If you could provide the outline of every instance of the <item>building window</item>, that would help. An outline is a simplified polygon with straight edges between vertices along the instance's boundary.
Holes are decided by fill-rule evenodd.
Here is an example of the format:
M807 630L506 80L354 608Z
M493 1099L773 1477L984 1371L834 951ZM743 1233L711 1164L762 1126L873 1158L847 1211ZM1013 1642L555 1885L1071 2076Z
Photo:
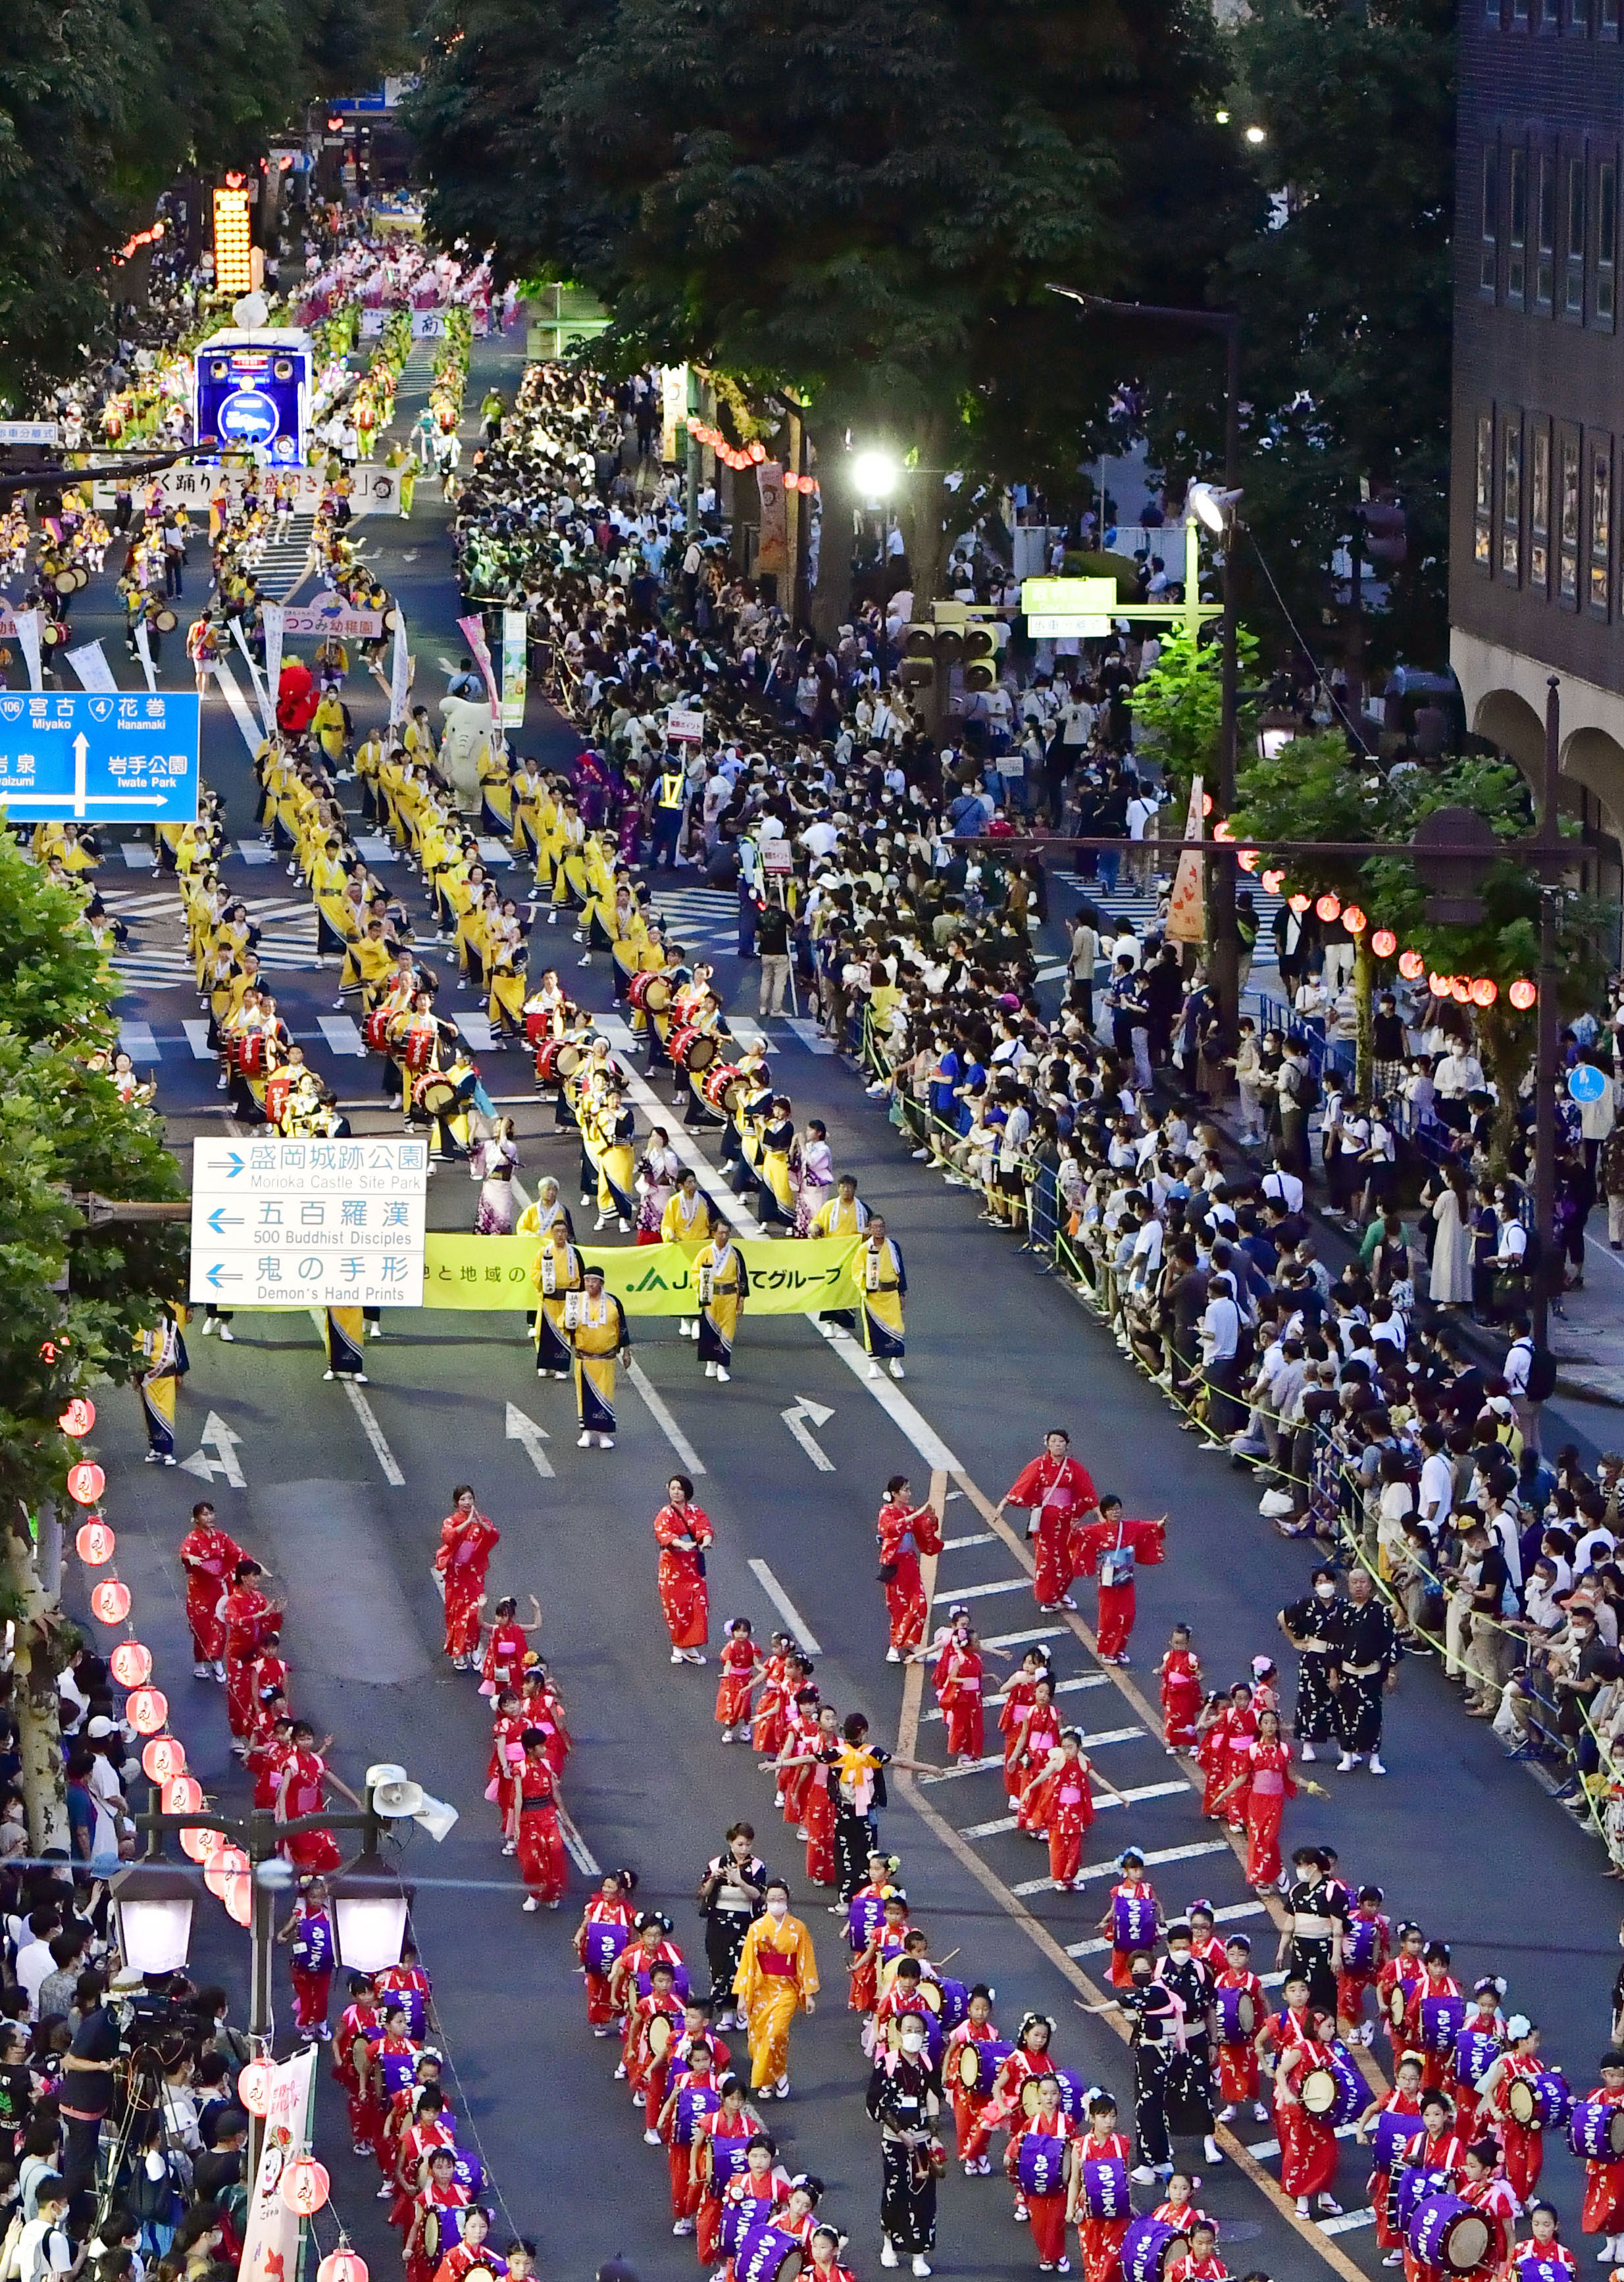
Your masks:
M1612 439L1592 439L1589 446L1590 462L1588 597L1590 615L1605 618L1611 611L1611 542Z
M1594 322L1611 329L1614 322L1618 171L1616 160L1608 160L1597 166L1596 195L1597 236L1595 282L1592 313Z
M1583 310L1585 237L1585 167L1582 159L1572 159L1567 167L1566 221L1564 307L1567 316L1582 319Z
M1576 607L1578 590L1578 555L1580 516L1580 447L1577 431L1566 431L1562 434L1560 447L1560 488L1558 539L1558 600L1570 607Z
M1539 160L1536 227L1536 259L1535 278L1535 307L1538 313L1550 314L1553 306L1557 190L1556 161L1550 155L1542 155Z
M1522 440L1520 415L1506 415L1502 431L1501 472L1502 476L1500 571L1504 579L1518 584L1521 571Z
M1494 416L1491 411L1478 415L1475 437L1474 486L1474 563L1487 572L1491 570L1494 462Z
M1590 13L1589 0L1570 0L1567 29L1571 35L1588 36L1590 30Z
M1551 438L1549 420L1540 419L1532 422L1529 439L1529 492L1528 585L1543 595L1549 593L1550 571L1549 551L1551 464Z
M1481 237L1480 276L1480 291L1493 296L1497 284L1498 185L1498 154L1496 147L1491 145L1484 150L1482 165Z
M1620 35L1620 0L1599 0L1597 25L1600 38L1617 41Z
M1559 0L1540 0L1540 29L1544 32L1556 32L1559 26Z
M1528 22L1528 0L1511 0L1511 26L1513 29L1527 29Z
M1517 146L1508 155L1507 276L1507 299L1521 302L1525 297L1527 207L1527 152Z

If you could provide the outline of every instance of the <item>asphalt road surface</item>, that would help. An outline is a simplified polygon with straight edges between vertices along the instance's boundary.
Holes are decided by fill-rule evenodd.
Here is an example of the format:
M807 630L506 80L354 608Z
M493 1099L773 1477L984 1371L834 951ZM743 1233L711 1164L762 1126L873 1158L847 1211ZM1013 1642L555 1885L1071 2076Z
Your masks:
M1132 1804L1100 1812L1077 1893L1048 1891L1046 1851L1011 1830L997 1766L897 1789L883 1836L900 1855L913 1914L959 1975L991 1980L1005 2034L1030 2006L1056 2017L1055 2053L1131 2104L1127 2053L1107 2022L1074 2010L1104 1971L1097 1929L1117 1850L1139 1845L1169 1914L1201 1895L1251 1933L1259 1969L1273 1968L1272 1925L1155 1726L1154 1667L1174 1620L1191 1622L1210 1682L1227 1682L1279 1642L1274 1611L1305 1588L1307 1563L1260 1521L1249 1481L1195 1444L1074 1298L907 1156L847 1065L787 1021L771 1022L774 1075L802 1118L814 1114L904 1249L911 1287L906 1382L869 1381L861 1354L804 1318L746 1319L730 1386L709 1384L672 1325L638 1319L616 1451L579 1451L571 1389L536 1378L521 1315L400 1314L367 1347L367 1387L325 1384L316 1326L305 1316L237 1316L232 1347L192 1331L176 1441L192 1471L149 1469L134 1398L108 1399L99 1437L122 1569L194 1767L214 1794L241 1797L218 1689L191 1680L173 1550L206 1482L226 1526L271 1565L285 1600L296 1709L336 1735L334 1765L354 1784L375 1758L396 1758L462 1818L442 1846L410 1826L403 1853L459 2108L484 2148L503 2216L540 2239L545 2276L578 2277L619 2251L645 2276L689 2272L693 2245L671 2239L664 2166L610 2076L615 2047L589 2038L570 1937L596 1866L633 1865L689 1956L703 1954L693 1888L727 1821L746 1815L815 1933L824 1998L793 2036L793 2098L769 2111L789 2167L820 2175L860 2276L878 2267L878 2157L836 1929L750 1753L718 1744L714 1670L672 1669L657 1599L651 1521L671 1470L689 1471L718 1533L709 1565L713 1643L732 1613L812 1640L825 1699L868 1712L882 1739L911 1731L920 1704L889 1665L872 1520L888 1475L945 1491L937 1601L971 1597L983 1636L1012 1650L1045 1636L1091 1754ZM1389 1907L1452 1943L1459 1977L1499 1970L1581 2091L1605 2040L1619 1912L1597 1850L1458 1706L1434 1665L1409 1665L1389 1710L1386 1782L1320 1771L1332 1796L1288 1808L1285 1842L1332 1841L1350 1882L1379 1881ZM564 1779L574 1862L565 1908L527 1917L484 1796L487 1702L446 1665L430 1563L453 1483L467 1478L502 1530L490 1592L537 1593L576 1743ZM1140 1572L1134 1668L1101 1668L1085 1623L1038 1615L1015 1541L995 1533L987 1515L1052 1423L1131 1514L1171 1513L1167 1564ZM228 1130L185 969L174 889L113 851L102 876L136 929L121 1011L155 1072L174 1145ZM257 848L245 745L224 702L206 703L205 762L238 840L226 877L259 908L284 1013L346 1099L374 1100L377 1065L333 1051L336 975L315 971L308 900ZM1271 2127L1238 2118L1226 2167L1202 2180L1232 2274L1375 2271L1361 2151L1344 2151L1337 2231L1298 2227L1277 2193ZM408 609L421 697L439 695L438 657L461 652L443 508L423 493L411 521L362 525L373 562ZM937 2271L969 2276L1033 2265L1001 2180L965 2182L954 2165L944 2185ZM337 2095L324 2081L319 2151L333 2169L334 2212L385 2274L393 2261L369 2169L348 2155ZM481 1057L491 1092L517 1098L524 1185L556 1171L572 1206L577 1150L533 1100L527 1056ZM685 884L674 896L685 943L727 951L734 906ZM537 940L588 1004L609 1008L609 974L543 922ZM477 1191L460 1167L431 1181L431 1225L469 1228ZM533 695L522 749L567 758L572 733ZM210 1909L199 1937L207 1969L246 1962L238 1937ZM1576 2242L1579 2168L1559 2147L1546 2175ZM511 346L478 349L468 398L517 371ZM722 978L740 1014L754 1015L754 975L727 957ZM944 1735L926 1694L918 1755L941 1762ZM383 715L382 695L354 676L348 696L359 721ZM414 415L428 374L421 355L406 373L400 418ZM1612 1439L1579 1417L1553 1423L1589 1442ZM382 1106L353 1113L358 1131L386 1129ZM669 1098L638 1096L640 1133ZM100 631L94 588L74 631ZM291 2008L278 1965L282 2050Z

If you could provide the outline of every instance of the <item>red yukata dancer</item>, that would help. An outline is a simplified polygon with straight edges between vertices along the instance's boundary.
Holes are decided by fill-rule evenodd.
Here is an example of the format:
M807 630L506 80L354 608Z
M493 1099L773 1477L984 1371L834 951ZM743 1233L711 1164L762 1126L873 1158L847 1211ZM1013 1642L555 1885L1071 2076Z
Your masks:
M1367 2190L1374 2216L1377 2246L1385 2253L1384 2264L1401 2264L1403 2244L1403 2232L1395 2229L1391 2191L1392 2162L1382 2162L1382 2154L1390 2148L1395 2156L1423 2134L1421 2073L1418 2059L1411 2055L1400 2064L1396 2087L1371 2104L1360 2119L1356 2136L1362 2145L1374 2139L1378 2159L1369 2178ZM1398 2120L1381 2132L1377 2128L1383 2115ZM1403 2134L1395 2142L1395 2131Z
M292 1720L287 1711L285 1697L279 1693L258 1707L244 1755L244 1763L253 1781L253 1805L261 1812L274 1812L280 1787L282 1766L292 1745Z
M215 1611L223 1631L228 1716L235 1751L241 1756L254 1721L254 1665L263 1648L275 1638L281 1626L281 1612L268 1597L258 1582L267 1572L252 1556L244 1556L234 1566L230 1589L221 1597Z
M1076 1530L1077 1573L1098 1577L1097 1650L1101 1662L1120 1665L1131 1665L1128 1646L1136 1616L1135 1572L1137 1564L1155 1565L1164 1559L1167 1514L1155 1520L1124 1518L1122 1498L1111 1494L1100 1500L1097 1519Z
M1246 1877L1256 1891L1277 1888L1282 1874L1279 1839L1286 1799L1296 1795L1297 1786L1290 1773L1291 1746L1281 1735L1278 1714L1270 1711L1262 1714L1257 1735L1247 1744L1246 1772L1233 1778L1230 1789L1245 1788L1248 1849ZM1219 1803L1230 1796L1226 1789Z
M1006 1752L1004 1781L1006 1793L1016 1804L1017 1826L1025 1828L1020 1803L1029 1784L1047 1765L1049 1755L1060 1746L1061 1728L1060 1716L1053 1704L1053 1681L1045 1676L1037 1682L1030 1707L1021 1716L1012 1748Z
M599 1891L587 1904L574 1942L577 1956L581 1960L586 1985L587 2018L594 2036L603 2038L614 2034L617 2014L611 1997L610 1975L588 1964L587 1929L595 1925L617 1929L625 1936L621 1949L630 1938L633 1915L632 1899L637 1882L636 1873L626 1868L603 1874Z
M848 2008L863 2015L873 2012L877 2005L879 1972L885 1962L901 1953L908 1929L906 1894L898 1887L888 1885L882 1890L882 1913L866 1944L855 1952L850 1977Z
M997 2041L998 2033L991 2017L992 1993L987 1983L976 1983L969 1993L966 2019L949 2033L944 2050L943 2074L952 2104L958 2154L967 2176L990 2174L991 2162L984 2155L977 2162L970 2160L966 2152L992 2094L990 2085L985 2091L964 2083L961 2057L969 2046Z
M888 1481L875 1525L882 1581L884 1586L890 1632L887 1662L902 1663L917 1650L922 1641L929 1611L921 1570L921 1554L939 1555L942 1542L938 1517L931 1505L912 1506L909 1478L898 1475Z
M1040 2271L1052 2272L1066 2259L1066 2237L1070 2150L1065 2145L1074 2138L1075 2127L1061 2108L1059 2079L1047 2075L1038 2081L1038 2108L1021 2130L1012 2131L1005 2155L1005 2170L1025 2203ZM1022 2183L1021 2170L1022 2150L1029 2141L1061 2143L1065 2149L1053 2190L1048 2192L1029 2191Z
M1222 2105L1217 2121L1231 2121L1242 2103L1250 2100L1257 2120L1265 2120L1269 2112L1261 2099L1261 2067L1255 2038L1265 2017L1268 2004L1262 1980L1251 1967L1251 1944L1248 1936L1233 1936L1224 1946L1223 1967L1216 1972L1216 1990L1244 1992L1252 2001L1253 2030L1231 2043L1220 2031L1216 2048L1218 2089Z
M466 2209L472 2201L471 2192L455 2175L455 2149L443 2147L433 2150L429 2158L429 2180L413 2199L414 2208L404 2254L406 2282L430 2282L452 2239L460 2239L460 2224L454 2214Z
M719 2229L722 2212L722 2166L709 2143L713 2142L748 2143L755 2129L745 2109L746 2087L735 2075L725 2076L719 2084L721 2105L716 2112L696 2119L691 2154L691 2180L697 2192L694 2222L698 2262L704 2270L713 2268L719 2255Z
M1004 1740L1006 1789L1013 1759L1018 1747L1022 1724L1036 1698L1037 1684L1041 1678L1049 1680L1053 1690L1053 1672L1047 1649L1040 1645L1027 1649L1020 1669L1007 1682L1002 1693L998 1725Z
M1504 1992L1504 1982L1489 1976L1473 1984L1474 2006L1457 2037L1442 2086L1455 2102L1457 2131L1467 2146L1477 2137L1477 2113L1480 2100L1480 2088L1489 2068L1507 2046L1506 2022L1497 2002Z
M687 1476L676 1475L667 1481L668 1502L654 1517L654 1536L660 1549L657 1588L672 1643L671 1662L704 1665L709 1613L704 1552L714 1541L714 1530L703 1509L693 1503L693 1484Z
M1167 2282L1229 2282L1229 2270L1216 2253L1216 2223L1204 2216L1189 2221L1189 2248L1169 2259L1166 2271Z
M787 1664L795 1646L789 1634L773 1632L761 1670L762 1692L758 1701L752 1724L751 1744L760 1757L763 1772L771 1766L782 1745L787 1727L789 1698L786 1690Z
M1374 2023L1364 2020L1365 1994L1376 1987L1379 1976L1391 1954L1393 1941L1392 1921L1382 1913L1383 1891L1378 1885L1362 1886L1342 1943L1341 1969L1338 1976L1338 2015L1346 2034L1351 2031L1367 2046L1374 2040Z
M374 1985L381 2004L390 2007L399 2006L406 2011L409 2035L420 2043L426 2034L432 1987L430 1976L420 1962L416 1946L409 1939L402 1942L400 1960L397 1965L381 1969L374 1977Z
M370 1978L355 1974L349 1980L351 2002L344 2013L335 2041L335 2064L330 2073L345 2092L354 2153L359 2155L375 2154L384 2120L384 2106L372 2052L384 2038L384 2023L378 2014Z
M835 1767L841 1744L836 1708L831 1705L820 1706L814 1745L815 1759L810 1770L804 1802L806 1874L809 1883L820 1887L833 1886L838 1878L838 1864L835 1843L837 1778Z
M765 1669L765 1660L753 1638L750 1619L738 1617L728 1622L727 1641L719 1657L719 1682L714 1717L722 1728L721 1743L729 1744L736 1740L746 1741L750 1721L751 1696L758 1675Z
M463 1484L454 1489L454 1510L443 1521L433 1567L443 1586L445 1599L445 1650L455 1670L470 1670L478 1646L482 1627L480 1611L483 1606L490 1559L501 1533L478 1508L473 1486Z
M496 2270L496 2263L486 2247L489 2232L489 2219L485 2210L476 2206L465 2210L460 2218L461 2238L445 2253L432 2274L431 2282L462 2282L477 2267L487 2272ZM505 2262L510 2282L518 2282L511 2252Z
M1480 2123L1497 2138L1503 2153L1504 2174L1521 2203L1530 2200L1542 2169L1545 2132L1537 2119L1526 2124L1517 2118L1510 2103L1511 2088L1519 2081L1530 2084L1546 2070L1538 2057L1541 2031L1525 2014L1511 2014L1505 2025L1511 2046L1487 2071L1480 2085Z
M1164 1745L1168 1754L1187 1753L1196 1750L1197 1725L1202 1701L1201 1673L1199 1657L1193 1650L1191 1628L1182 1624L1173 1626L1169 1647L1159 1664L1160 1696L1163 1719Z
M290 1972L294 1994L295 2027L325 2042L330 2035L327 2017L330 1988L337 1955L327 1886L319 1875L306 1879L292 1912L276 1936L279 1943L291 1946Z
M1224 1814L1230 1830L1242 1836L1247 1828L1247 1810L1252 1768L1250 1748L1257 1735L1260 1712L1254 1691L1244 1705L1237 1706L1232 1696L1226 1745Z
M1581 2228L1585 2234L1603 2238L1605 2256L1616 2263L1624 2247L1624 2160L1587 2159ZM1601 2082L1586 2095L1589 2103L1612 2109L1624 2107L1624 2056L1611 2053L1603 2056L1600 2069Z
M1485 2259L1472 2271L1471 2282L1489 2282L1489 2278L1505 2274L1522 2204L1508 2177L1501 2175L1492 2160L1487 2160L1474 2145L1465 2148L1459 2193L1463 2200L1478 2211L1488 2225L1490 2248Z
M538 1657L526 1671L520 1689L519 1716L524 1727L535 1728L542 1735L544 1753L556 1778L561 1778L572 1742L566 1727L562 1696L551 1680L546 1664Z
M1117 2130L1117 2108L1108 2095L1100 2092L1090 2100L1088 2130L1076 2139L1074 2158L1078 2183L1076 2207L1084 2282L1123 2282L1119 2255L1132 2216L1125 2202L1120 2214L1091 2208L1084 2165L1090 2163L1120 2165L1124 2174L1133 2162L1131 2138ZM1115 2200L1114 2193L1102 2192L1103 2182L1095 2187L1092 2200L1099 2204Z
M672 2074L655 2131L666 2147L673 2235L693 2233L702 2185L694 2177L693 2155L695 2129L702 2115L716 2113L720 2105L719 2084L708 2045L701 2046L687 2066Z
M1080 1730L1064 1729L1060 1747L1022 1797L1024 1827L1035 1836L1041 1833L1047 1836L1051 1877L1058 1890L1071 1890L1080 1873L1084 1836L1094 1818L1092 1764L1082 1752ZM1123 1796L1103 1775L1098 1779L1123 1805Z
M1277 2128L1281 2151L1281 2188L1295 2200L1298 2216L1308 2217L1316 2198L1322 2216L1340 2216L1340 2208L1330 2193L1336 2176L1339 2149L1334 2130L1314 2115L1302 2105L1300 2084L1308 2072L1331 2065L1335 2031L1334 2016L1327 2013L1311 2014L1309 2035L1288 2045L1279 2056L1274 2077Z
M455 2129L444 2097L436 2084L419 2087L412 2096L412 2117L399 2131L395 2180L399 2191L389 2210L389 2224L405 2232L409 2231L416 2195L428 2181L430 2159L437 2148L455 2148Z
M517 1688L524 1673L528 1635L540 1629L542 1620L540 1603L533 1594L529 1595L533 1620L526 1626L517 1619L517 1600L506 1595L497 1604L490 1634L482 1659L480 1693L494 1697L504 1688Z
M946 1755L964 1766L981 1758L984 1747L983 1688L984 1667L967 1612L953 1611L952 1628L943 1639L933 1675L933 1688L947 1725Z
M1004 2129L1017 2136L1025 2124L1022 2092L1029 2080L1053 2076L1055 2063L1051 2050L1053 2022L1045 2016L1029 2013L1021 2022L1014 2047L1001 2062L991 2097L963 2154L967 2168L972 2161L982 2170L992 2131ZM1017 2185L1014 2211L1018 2219L1025 2217L1025 2200Z
M491 1752L487 1761L486 1798L495 1806L505 1854L513 1854L517 1845L516 1826L517 1795L517 1774L524 1757L521 1737L530 1723L521 1713L518 1694L513 1688L502 1688L495 1700Z
M544 1901L550 1909L559 1906L567 1880L566 1859L560 1825L555 1774L546 1755L544 1736L533 1727L523 1735L524 1759L517 1774L519 1792L516 1834L517 1863L528 1891L522 1908L533 1913Z
M1422 1969L1419 1978L1410 1986L1404 2017L1405 2048L1424 2052L1424 2084L1426 2090L1442 2089L1450 2072L1452 2052L1435 2052L1426 2048L1420 2009L1425 1999L1461 1996L1460 1984L1449 1970L1452 1956L1447 1943L1434 1941L1426 1944L1422 1955Z
M179 1556L185 1576L186 1614L193 1644L195 1677L225 1680L224 1633L217 1611L238 1562L244 1557L241 1547L216 1523L214 1505L206 1500L192 1507L191 1527L179 1547Z
M1379 1973L1376 1983L1377 2007L1392 2046L1395 2073L1400 2055L1410 2047L1409 2022L1410 2000L1425 1974L1422 1929L1412 1921L1402 1921L1394 1929L1395 1950Z
M281 1765L275 1817L280 1825L326 1809L329 1785L359 1811L363 1801L328 1767L307 1722L295 1719L291 1730L291 1746ZM342 1858L334 1834L322 1829L291 1833L281 1844L281 1851L300 1874L329 1874L340 1868Z
M1087 1471L1069 1455L1069 1435L1056 1428L1046 1434L1045 1453L1029 1463L994 1510L998 1518L1009 1504L1031 1510L1027 1534L1033 1541L1036 1567L1033 1589L1040 1610L1047 1612L1060 1607L1076 1608L1068 1588L1076 1571L1075 1531L1098 1506L1097 1494Z
M804 1841L807 1836L804 1816L804 1801L820 1743L819 1691L811 1684L797 1690L778 1759L775 1802L780 1805L786 1823Z
M1119 1882L1112 1887L1107 1907L1098 1929L1110 1938L1113 1949L1109 1979L1114 1986L1127 1987L1132 1984L1131 1960L1136 1950L1154 1951L1162 1915L1154 1889L1144 1874L1145 1859L1138 1850L1129 1849L1118 1859Z

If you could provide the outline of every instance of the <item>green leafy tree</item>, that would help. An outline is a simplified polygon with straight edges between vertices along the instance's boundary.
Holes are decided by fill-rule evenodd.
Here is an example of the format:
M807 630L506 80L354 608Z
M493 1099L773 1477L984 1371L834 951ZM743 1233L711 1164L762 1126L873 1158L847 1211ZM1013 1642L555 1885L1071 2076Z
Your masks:
M0 1314L0 1598L18 1625L25 1782L36 1844L61 1842L60 1754L56 1743L55 1673L70 1643L40 1550L58 1541L55 1504L75 1451L58 1423L67 1398L132 1378L136 1339L184 1286L185 1235L172 1223L93 1229L75 1197L94 1192L120 1199L176 1199L183 1191L179 1168L149 1109L123 1103L105 1068L91 1066L117 1045L113 974L83 928L78 899L47 879L8 834L0 834L0 1278L7 1300Z
M1161 652L1154 669L1137 683L1130 697L1131 710L1152 741L1152 750L1182 804L1186 802L1192 780L1200 773L1209 789L1216 784L1219 765L1222 721L1222 649L1219 639L1210 629L1193 640L1181 627L1163 634ZM1238 681L1246 687L1255 664L1258 642L1246 628L1237 629ZM1238 721L1238 748L1244 751L1252 736L1252 708L1242 706Z
M434 228L493 244L504 272L574 277L604 299L615 322L595 355L694 361L737 378L758 401L782 388L808 404L826 498L825 548L838 553L844 439L891 446L908 470L901 506L921 603L936 594L948 518L965 510L943 480L956 471L1041 473L1035 458L1076 470L1078 428L1123 369L1120 344L1044 291L1051 279L1144 295L1173 279L1193 291L1218 247L1231 146L1210 120L1225 64L1209 17L1184 0L1154 0L1128 16L1092 0L1026 0L996 11L979 0L714 0L674 12L661 0L593 0L573 15L544 0L439 0L423 87L412 107ZM1178 167L1158 161L1176 137Z

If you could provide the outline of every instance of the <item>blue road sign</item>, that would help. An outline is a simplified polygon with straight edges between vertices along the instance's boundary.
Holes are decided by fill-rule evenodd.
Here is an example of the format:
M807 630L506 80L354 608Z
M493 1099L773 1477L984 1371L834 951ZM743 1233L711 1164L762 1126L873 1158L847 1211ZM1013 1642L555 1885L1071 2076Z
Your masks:
M1568 1073L1567 1088L1571 1098L1577 1103L1598 1102L1606 1091L1609 1082L1605 1072L1595 1065L1581 1062Z
M194 822L198 814L199 702L195 694L77 692L35 694L0 691L0 805L13 821L89 820L155 823Z

